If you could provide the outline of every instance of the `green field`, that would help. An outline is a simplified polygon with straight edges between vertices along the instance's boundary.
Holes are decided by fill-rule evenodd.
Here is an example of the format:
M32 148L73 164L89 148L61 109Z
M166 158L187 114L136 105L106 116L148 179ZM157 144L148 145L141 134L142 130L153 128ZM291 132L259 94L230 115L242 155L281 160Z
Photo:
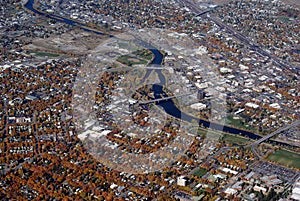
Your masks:
M138 59L138 58L127 55L122 55L124 56L120 56L117 60L119 62L128 66L136 65L141 64L147 64L147 61L140 59Z
M205 169L201 168L192 175L199 177L200 177L204 176L207 172L207 170Z
M286 16L278 16L278 19L282 21L283 22L288 23L290 20L290 18Z
M248 123L244 123L242 119L234 119L234 115L228 115L226 119L225 120L225 124L231 125L236 128L240 128L246 130L253 131L257 131L257 130L250 126L246 124Z
M225 134L222 139L227 143L230 143L234 145L243 145L250 141L249 139L236 135Z
M132 53L133 54L139 56L141 58L149 61L152 60L153 56L152 52L150 50L144 49L142 50L137 50Z
M278 164L287 165L293 167L294 167L300 170L300 154L295 153L284 150L279 150L269 156L268 159L269 160L276 162L280 163Z
M30 52L28 53L33 53L37 56L42 57L57 57L60 55L58 54L51 53L45 52Z

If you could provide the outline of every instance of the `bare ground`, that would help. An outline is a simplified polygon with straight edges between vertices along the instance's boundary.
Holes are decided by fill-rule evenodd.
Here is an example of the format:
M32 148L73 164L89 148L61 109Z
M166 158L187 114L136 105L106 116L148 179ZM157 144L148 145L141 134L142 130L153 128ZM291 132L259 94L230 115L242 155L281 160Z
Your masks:
M75 30L68 33L65 33L61 35L55 35L45 39L36 38L32 39L32 44L25 46L24 49L29 50L47 50L47 52L61 53L72 54L76 54L81 55L86 54L90 51L91 51L100 44L103 40L107 39L107 36L100 36L92 33L86 32L79 30Z

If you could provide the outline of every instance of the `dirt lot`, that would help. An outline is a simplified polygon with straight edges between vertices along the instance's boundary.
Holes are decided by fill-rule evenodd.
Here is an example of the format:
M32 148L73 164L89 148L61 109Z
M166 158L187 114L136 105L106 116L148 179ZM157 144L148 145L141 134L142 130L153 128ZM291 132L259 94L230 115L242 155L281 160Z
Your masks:
M25 46L24 49L29 50L37 50L51 52L55 53L72 54L81 55L86 54L90 51L92 50L100 44L103 40L107 39L107 36L103 36L97 35L93 33L87 32L80 30L74 30L70 32L60 35L52 36L46 39L42 39L38 38L32 40L32 44Z

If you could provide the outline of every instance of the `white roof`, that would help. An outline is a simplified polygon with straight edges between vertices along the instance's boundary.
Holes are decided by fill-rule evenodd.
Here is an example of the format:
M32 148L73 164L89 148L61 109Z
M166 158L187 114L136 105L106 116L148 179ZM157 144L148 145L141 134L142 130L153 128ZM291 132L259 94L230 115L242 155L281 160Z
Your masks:
M208 87L208 83L206 82L204 83L195 83L196 87L199 89L204 89Z
M83 140L88 136L94 138L98 138L104 136L105 136L111 132L111 130L105 130L101 132L97 132L92 130L87 130L78 135L78 138L82 140Z
M255 109L259 107L260 106L254 103L249 102L245 104L245 106L250 107Z
M300 194L292 194L291 198L295 200L300 200Z
M227 188L225 191L226 194L233 194L237 193L237 190L231 188Z
M220 70L221 73L231 73L232 71L232 69L224 67L221 67Z
M298 194L300 197L300 187L295 187L297 188L294 188L292 192L294 193L292 194Z
M239 173L238 172L230 169L228 168L223 168L221 167L220 169L225 172L227 172L231 173L235 175Z
M239 64L240 69L243 70L248 70L250 68L242 64Z
M193 109L198 110L202 110L206 108L206 105L202 103L194 103L196 104L192 104L190 107Z
M270 107L277 109L280 109L281 108L279 104L277 103L272 103L274 104L270 104Z

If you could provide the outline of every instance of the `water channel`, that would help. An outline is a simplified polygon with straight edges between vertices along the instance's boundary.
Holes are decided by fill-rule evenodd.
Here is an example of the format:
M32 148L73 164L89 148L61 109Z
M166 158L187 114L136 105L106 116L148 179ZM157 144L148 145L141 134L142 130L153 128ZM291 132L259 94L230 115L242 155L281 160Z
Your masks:
M206 120L200 119L180 111L174 103L172 99L162 101L156 104L162 107L166 113L182 120L190 122L195 121L200 125L206 128L210 128L216 130L230 133L240 135L256 140L261 138L261 136L249 131L242 130L237 128L230 127L225 125L214 122L210 122ZM86 31L92 32L96 34L100 34L102 35L105 33L95 30L91 29L87 27L83 24L73 20L52 14L47 14L43 12L37 10L33 7L34 3L34 0L28 0L24 6L29 10L37 14L60 22L65 23L69 25L76 26ZM152 88L154 92L155 98L161 98L161 95L167 98L167 94L163 91L163 86L165 85L166 81L164 76L160 69L147 69L146 75L145 75L144 79L154 70L158 75L160 83L152 85ZM153 53L154 57L150 65L157 66L161 66L164 57L160 51L152 46L142 41L139 41L141 45L147 48ZM272 140L269 140L279 145L288 146L292 146L286 143Z

